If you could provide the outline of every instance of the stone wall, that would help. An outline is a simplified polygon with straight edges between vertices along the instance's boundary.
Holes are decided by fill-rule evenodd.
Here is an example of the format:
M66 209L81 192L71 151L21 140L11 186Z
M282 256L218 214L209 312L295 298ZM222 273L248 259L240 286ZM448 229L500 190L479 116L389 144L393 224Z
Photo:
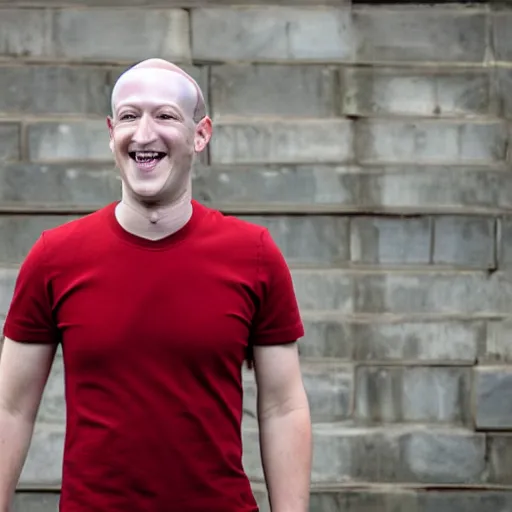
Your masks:
M507 512L512 511L512 320L510 316L512 300L512 180L509 151L512 110L512 10L492 10L488 6L384 7L351 6L341 1L289 0L278 7L259 0L244 8L241 1L111 0L0 1L0 241L0 315L8 308L18 264L42 230L89 212L119 197L119 182L112 164L105 121L111 87L120 72L137 60L158 55L182 64L202 85L215 126L214 140L195 172L194 197L221 210L268 226L291 266L307 332L302 345L302 366L312 409L315 443L311 510L315 512ZM58 497L64 418L61 361L58 357L48 385L17 501L16 512L54 511ZM255 423L249 414L244 426L246 467L266 511ZM246 374L247 410L253 410L255 389L252 374Z

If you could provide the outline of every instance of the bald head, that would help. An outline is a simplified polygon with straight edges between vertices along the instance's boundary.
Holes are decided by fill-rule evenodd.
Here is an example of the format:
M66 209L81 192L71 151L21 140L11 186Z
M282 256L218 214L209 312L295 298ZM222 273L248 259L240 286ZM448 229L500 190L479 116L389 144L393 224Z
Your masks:
M116 83L112 92L112 111L115 112L119 91L126 80L134 75L143 75L145 70L151 71L154 70L160 70L160 75L168 77L169 85L174 81L180 82L180 84L183 88L183 94L186 99L192 101L193 120L197 123L206 116L206 110L204 97L200 88L195 80L181 68L170 62L161 59L153 58L141 62L131 67L121 75Z

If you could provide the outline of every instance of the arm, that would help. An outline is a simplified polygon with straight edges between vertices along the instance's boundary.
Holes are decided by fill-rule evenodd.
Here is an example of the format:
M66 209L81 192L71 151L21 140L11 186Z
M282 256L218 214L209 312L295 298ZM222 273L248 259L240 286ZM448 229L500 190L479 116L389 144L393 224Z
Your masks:
M0 512L8 512L28 452L37 413L56 350L56 344L47 344L17 343L5 337L0 358L0 506Z
M308 401L303 385L296 342L288 344L254 347L254 365L258 394L258 415L262 460L272 512L304 512L308 511L312 448L311 422Z

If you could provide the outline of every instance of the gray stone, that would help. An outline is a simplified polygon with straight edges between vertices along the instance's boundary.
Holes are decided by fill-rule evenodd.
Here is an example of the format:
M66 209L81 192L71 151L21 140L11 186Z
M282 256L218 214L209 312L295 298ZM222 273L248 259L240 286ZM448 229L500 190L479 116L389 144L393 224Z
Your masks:
M51 371L44 390L37 418L37 422L41 424L49 424L64 425L66 420L66 406L64 388L64 367L61 347L59 345L52 367Z
M509 274L497 272L488 277L485 273L475 272L427 271L385 271L355 272L339 270L322 270L294 269L292 273L299 304L303 310L317 310L328 309L342 314L355 313L426 314L505 314L509 312L512 299L512 282Z
M428 217L408 219L391 218L354 217L351 222L350 229L350 252L352 261L358 263L404 264L421 263L429 264L430 260L431 234L431 221Z
M215 164L300 163L334 163L347 161L352 158L352 123L344 119L336 120L309 120L298 123L294 121L283 121L247 120L235 122L216 123L216 134L210 142L211 161Z
M388 367L369 367L359 366L356 373L355 415L358 420L371 423L412 422L459 424L468 424L471 420L469 412L470 404L470 382L471 372L470 368L445 367L410 367L406 368Z
M487 340L485 352L480 359L486 362L504 362L508 363L512 362L512 317L508 317L503 319L498 319L488 322L487 333Z
M109 68L33 65L29 66L0 66L0 88L2 92L0 99L0 113L16 115L21 113L30 115L47 114L51 115L62 114L107 115L110 111L110 97L111 87L109 81Z
M34 162L41 162L78 161L83 160L90 161L113 162L113 155L109 148L109 136L106 121L87 120L78 122L42 122L29 125L28 130L29 159Z
M329 490L319 491L313 490L310 497L310 512L421 512L416 506L416 491L399 490L387 491L369 489L351 490L352 489L337 490Z
M57 512L59 504L60 494L57 492L19 492L15 494L13 512Z
M506 215L498 219L499 226L498 237L498 264L499 268L508 269L512 267L512 217Z
M0 200L3 205L38 205L42 209L50 207L57 207L61 209L81 207L87 209L96 209L120 198L121 183L119 175L112 165L85 165L81 163L58 165L41 165L25 163L4 165L0 165Z
M131 63L155 56L177 62L190 60L188 12L180 9L145 10L117 9L70 9L57 10L53 11L54 53L57 58L116 62L123 61Z
M508 430L512 429L512 403L511 399L512 389L512 367L479 366L474 369L475 375L475 390L474 394L475 404L475 419L476 427L482 429L495 429Z
M442 321L436 320L428 322L398 319L394 321L382 321L354 324L352 337L355 348L355 359L363 361L392 361L400 364L406 361L445 363L449 361L455 363L474 363L478 355L480 346L485 342L486 330L486 324L482 321Z
M351 15L349 10L323 8L319 9L276 7L259 7L199 9L192 11L192 51L194 60L229 61L245 61L296 60L341 62L351 60L353 51L352 44Z
M335 362L327 362L315 363L302 361L301 370L305 388L308 396L312 422L317 423L343 420L348 419L352 411L352 399L354 387L354 370L352 365L345 365ZM257 389L255 381L255 375L253 371L245 371L244 376L244 411L253 418L257 418Z
M498 68L494 70L494 86L497 102L499 106L501 115L509 119L512 118L512 96L510 92L512 88L512 70L508 68Z
M0 20L0 55L12 58L36 58L48 55L51 38L50 34L51 20L51 14L45 9L22 9L2 8Z
M347 69L344 75L343 113L347 115L400 115L458 117L466 116L487 115L496 110L492 102L490 85L491 79L489 70L469 70L459 71L452 69L446 71L399 68L359 68Z
M39 488L59 486L61 482L65 429L64 425L36 423L35 429L28 455L19 480L20 485L24 487L34 487Z
M486 10L468 10L438 7L434 9L430 6L412 7L385 8L363 7L354 9L353 18L357 62L398 62L429 63L433 62L474 63L483 63L486 51L487 27Z
M365 168L316 165L262 166L258 165L234 166L215 165L211 167L197 166L193 178L193 191L195 198L208 205L242 213L256 205L258 214L266 209L275 212L302 212L319 208L335 212L408 212L415 213L436 211L496 213L512 207L512 173L478 168L459 168L456 173L449 167L418 167L414 166ZM113 164L89 164L81 162L56 164L4 163L0 162L0 201L6 206L23 207L32 204L48 207L88 209L101 207L120 198L120 178ZM101 139L107 147L108 135L100 134Z
M311 65L307 66L257 65L226 65L224 66L213 66L211 70L211 94L212 112L215 118L229 116L334 117L339 113L339 78L336 68L332 67Z
M0 240L10 242L0 244L0 263L20 263L24 258L34 243L39 237L42 231L52 228L73 219L74 217L63 215L50 215L46 216L40 215L35 216L25 215L0 215Z
M272 237L284 255L289 264L300 264L333 265L348 261L349 257L348 236L348 218L329 216L238 216L242 219L268 228Z
M488 434L487 439L489 456L489 473L486 480L492 484L509 485L512 481L512 435L508 434Z
M425 512L456 512L460 511L469 512L509 512L512 508L512 491L476 490L466 489L455 491L432 491L422 492L418 494L418 511Z
M508 130L505 123L492 121L470 122L430 120L388 120L368 120L357 122L355 131L356 155L360 161L370 163L376 162L417 163L440 164L444 163L459 164L477 164L498 162L506 160Z
M336 358L342 360L348 360L352 359L353 351L353 324L335 319L330 318L322 319L321 317L309 316L307 312L303 312L302 319L305 331L305 335L299 344L299 352L302 357L323 357Z
M20 159L20 151L21 147L20 134L20 126L15 123L0 123L0 163L3 162L15 161Z
M64 6L75 5L89 7L164 7L168 8L173 6L180 7L204 7L206 1L202 0L0 0L0 5L8 4L9 5L15 4L19 6L28 6L41 5L45 7L52 6ZM348 0L282 0L279 5L303 6L320 5L318 6L330 5L339 6L345 4L351 5ZM208 0L208 5L246 5L246 0ZM276 0L251 0L251 5L263 5L267 4L274 5Z
M510 62L512 59L512 44L510 40L510 32L512 28L512 12L509 10L501 10L498 12L490 13L490 21L492 25L491 33L492 35L492 42L494 53L494 58L498 61L506 61Z
M434 228L434 241L433 262L437 264L449 264L467 267L490 268L495 267L495 222L493 218L479 217L443 216L435 219Z
M372 428L359 428L330 424L316 424L313 431L314 445L313 451L312 484L324 485L371 482L375 484L382 483L461 484L480 483L485 473L485 436L464 430L451 428L401 426L397 427L387 426ZM261 466L257 427L246 426L243 430L244 448L244 466L250 478L256 481L262 481L263 477Z
M219 165L198 168L194 179L194 190L197 198L212 204L227 203L241 207L254 202L282 210L297 207L302 209L320 206L343 211L404 211L416 213L427 211L494 211L512 206L512 173L493 170L483 167L461 168L454 172L452 167L420 167L412 164L403 167L380 166L372 168L315 165L258 167L254 166L241 166L237 168Z

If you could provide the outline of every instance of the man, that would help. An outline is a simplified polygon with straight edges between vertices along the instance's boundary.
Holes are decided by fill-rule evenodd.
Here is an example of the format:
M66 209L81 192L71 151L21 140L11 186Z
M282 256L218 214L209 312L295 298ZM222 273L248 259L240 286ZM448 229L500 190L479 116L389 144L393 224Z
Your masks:
M191 171L195 155L205 149L212 135L212 121L206 116L203 96L195 81L175 65L155 58L132 67L119 78L112 93L112 117L107 119L111 146L122 180L122 199L92 214L43 233L22 264L4 329L5 340L0 363L0 512L7 512L27 453L40 400L58 343L62 344L65 372L67 419L60 511L65 512L251 512L258 510L242 465L241 427L242 407L241 369L247 356L253 361L258 391L258 413L263 466L273 512L306 512L308 505L311 446L310 414L301 378L296 340L304 334L290 275L283 258L266 229L223 215L192 200Z

